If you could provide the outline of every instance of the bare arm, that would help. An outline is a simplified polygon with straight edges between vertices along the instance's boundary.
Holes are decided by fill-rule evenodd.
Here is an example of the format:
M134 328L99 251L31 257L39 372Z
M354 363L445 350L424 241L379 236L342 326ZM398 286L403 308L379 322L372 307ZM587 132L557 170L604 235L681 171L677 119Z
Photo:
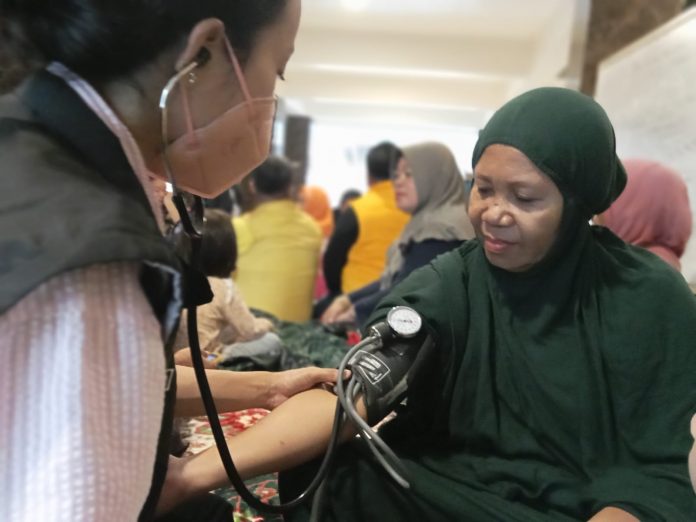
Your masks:
M337 369L303 368L281 372L237 372L222 370L207 370L206 374L219 412L235 411L252 407L273 409L291 396L325 382L336 382ZM195 416L205 414L193 368L185 366L177 366L177 400L175 410L176 416Z
M313 389L296 395L285 402L251 428L227 440L229 449L240 475L244 479L266 473L285 470L306 462L322 454L327 446L330 437L337 398L332 393L319 389ZM172 461L159 508L161 512L165 512L179 502L229 484L229 480L218 455L217 448L214 447L194 457ZM591 518L589 522L640 522L636 517L618 508L608 506ZM353 426L344 426L340 440L345 441L355 433ZM361 399L357 405L360 415L366 419L364 404Z
M606 507L590 519L590 522L640 522L639 519L623 510L613 507Z
M285 402L251 428L227 440L231 455L239 472L243 479L266 473L288 469L321 455L327 447L331 432L337 398L330 392L319 389L313 389L296 395ZM215 447L188 459L172 460L159 507L159 512L165 512L180 502L229 483L216 448ZM340 439L345 440L355 434L351 426L345 426ZM363 404L360 400L357 406L361 417L367 417Z

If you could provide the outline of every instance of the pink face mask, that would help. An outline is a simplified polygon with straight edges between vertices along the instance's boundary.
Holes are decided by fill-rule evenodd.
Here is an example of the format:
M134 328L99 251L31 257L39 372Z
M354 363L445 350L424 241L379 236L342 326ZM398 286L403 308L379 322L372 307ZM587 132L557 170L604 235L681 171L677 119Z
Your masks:
M177 73L164 88L159 102L162 113L162 130L165 149L164 156L166 175L162 177L176 188L204 198L214 198L239 181L265 160L270 152L276 105L276 98L251 98L243 73L229 42L225 37L226 46L243 94L245 101L227 111L204 127L194 129L185 86L181 80L201 64L194 62ZM186 133L171 143L167 143L167 98L178 82L182 91L182 101L187 129Z

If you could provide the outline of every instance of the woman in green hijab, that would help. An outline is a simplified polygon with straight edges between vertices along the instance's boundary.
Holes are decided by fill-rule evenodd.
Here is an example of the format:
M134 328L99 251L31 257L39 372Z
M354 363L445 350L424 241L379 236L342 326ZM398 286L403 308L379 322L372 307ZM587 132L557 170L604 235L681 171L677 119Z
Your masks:
M367 458L345 447L328 482L323 520L456 521L696 521L696 500L688 477L689 421L696 408L696 303L682 277L653 255L624 243L605 228L589 226L588 218L605 210L622 191L627 177L615 153L614 131L603 110L594 101L572 90L545 87L523 94L501 108L482 131L473 156L475 180L468 211L478 237L402 281L379 305L369 323L383 319L393 306L406 305L418 310L436 341L436 355L427 378L409 389L407 405L381 431L410 472L411 490L402 490ZM335 399L324 390L313 390L288 401L254 428L229 442L245 474L295 465L320 452L328 435ZM289 497L302 486L308 470L301 468L281 476L281 495ZM289 520L306 520L308 511L299 509ZM218 482L225 481L219 466L213 475Z

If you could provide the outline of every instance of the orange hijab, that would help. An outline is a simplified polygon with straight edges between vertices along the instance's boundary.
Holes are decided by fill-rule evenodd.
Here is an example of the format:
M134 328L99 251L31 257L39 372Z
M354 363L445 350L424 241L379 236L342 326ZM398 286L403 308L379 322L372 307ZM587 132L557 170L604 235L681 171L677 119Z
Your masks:
M329 202L329 198L324 190L317 186L304 186L301 190L300 197L304 211L311 215L319 225L322 231L324 237L329 237L333 231L334 225L333 212Z

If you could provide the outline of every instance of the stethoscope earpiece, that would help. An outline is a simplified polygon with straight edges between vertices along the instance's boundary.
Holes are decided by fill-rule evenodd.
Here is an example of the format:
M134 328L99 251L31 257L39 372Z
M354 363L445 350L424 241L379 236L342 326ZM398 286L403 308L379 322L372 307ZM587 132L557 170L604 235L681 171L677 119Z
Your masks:
M206 47L202 47L196 56L195 61L197 67L201 67L209 61L211 57L211 53Z

